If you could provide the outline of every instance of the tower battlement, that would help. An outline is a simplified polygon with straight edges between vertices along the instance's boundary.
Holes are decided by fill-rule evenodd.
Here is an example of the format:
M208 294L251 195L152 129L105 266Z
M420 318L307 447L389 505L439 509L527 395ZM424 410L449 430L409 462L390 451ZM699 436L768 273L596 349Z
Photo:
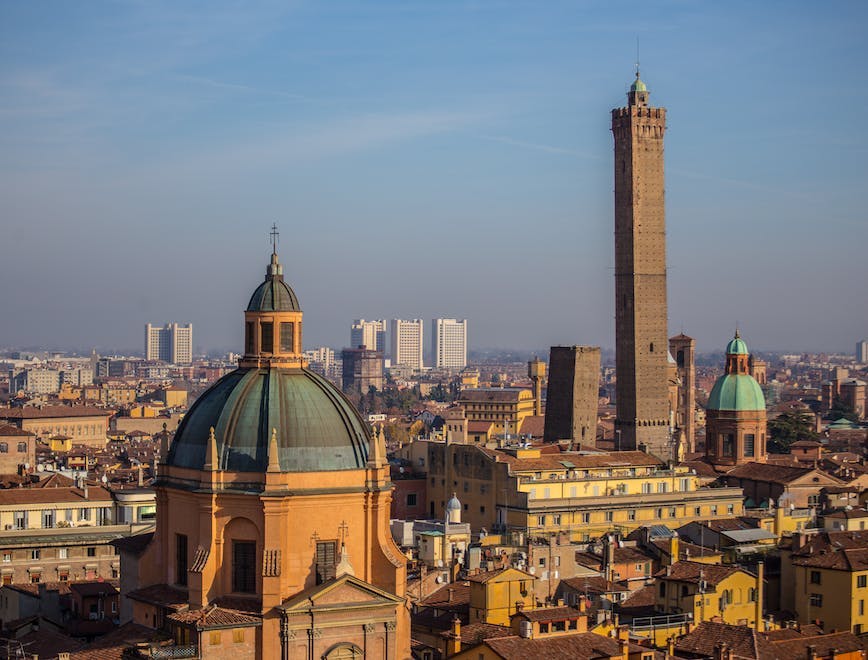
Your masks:
M612 115L613 121L619 118L625 118L644 117L658 119L665 119L666 115L666 109L658 107L647 107L631 105L626 107L616 108L612 110Z

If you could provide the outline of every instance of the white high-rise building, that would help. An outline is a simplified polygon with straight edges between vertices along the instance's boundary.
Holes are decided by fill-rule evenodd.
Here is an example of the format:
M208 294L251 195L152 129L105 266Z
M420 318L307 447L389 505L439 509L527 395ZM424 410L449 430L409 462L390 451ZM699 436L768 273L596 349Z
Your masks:
M432 320L432 344L431 354L433 361L433 366L440 368L453 368L460 369L467 366L467 320L437 318Z
M857 362L864 363L868 363L868 340L863 340L858 342L856 348L856 358Z
M358 319L353 321L351 328L350 348L358 348L363 345L370 350L375 350L384 353L386 349L386 335L387 325L386 320L375 320L367 321L364 319Z
M423 366L423 331L424 323L422 319L403 320L394 318L391 322L390 334L391 344L391 365L403 365L420 370Z
M146 324L145 329L145 356L147 360L159 360L175 364L188 364L192 362L192 324L180 325L176 323L168 323L163 327Z

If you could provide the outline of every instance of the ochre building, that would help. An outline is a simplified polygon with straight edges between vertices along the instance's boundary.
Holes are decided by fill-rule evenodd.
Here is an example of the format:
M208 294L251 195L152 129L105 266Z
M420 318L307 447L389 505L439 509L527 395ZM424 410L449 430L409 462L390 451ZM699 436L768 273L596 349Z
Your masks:
M138 588L124 595L133 601L133 621L143 625L168 629L182 650L202 658L253 658L267 660L298 658L405 658L409 656L409 615L405 600L405 561L388 531L392 486L381 440L375 442L355 409L331 383L307 369L302 357L302 312L295 294L285 281L275 252L263 283L253 292L245 314L245 352L238 369L223 377L195 402L181 424L154 486L157 494L157 529L151 542L138 556L123 556L138 577Z

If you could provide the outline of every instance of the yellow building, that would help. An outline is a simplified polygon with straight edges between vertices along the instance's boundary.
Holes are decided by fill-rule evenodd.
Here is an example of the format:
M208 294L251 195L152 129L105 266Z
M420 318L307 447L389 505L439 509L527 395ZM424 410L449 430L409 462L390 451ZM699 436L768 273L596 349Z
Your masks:
M572 540L585 541L615 530L625 534L639 527L657 524L682 525L693 520L723 518L743 515L742 492L739 488L700 488L699 477L686 467L667 468L657 457L638 451L606 453L568 452L543 453L539 447L494 449L488 447L420 441L404 449L406 457L428 473L428 508L431 516L442 510L454 491L466 507L461 518L477 532L483 527L492 532L520 532L531 535L549 536L559 532L568 533Z
M531 390L522 388L480 388L463 390L457 403L464 408L467 422L494 422L496 433L509 432L515 434L519 432L522 421L527 417L534 415L534 398Z
M187 406L188 396L187 390L181 387L175 387L168 387L164 388L159 391L159 397L166 408L182 408Z
M534 609L535 602L534 593L534 576L523 571L513 568L507 568L477 574L468 578L470 585L470 623L479 622L506 626L510 626L510 617L518 611L529 611Z
M64 435L56 435L49 438L49 446L52 452L68 452L72 451L73 444L72 443L72 438Z
M22 430L31 432L39 438L45 438L57 435L63 435L71 437L74 444L83 444L103 448L107 440L106 435L110 416L114 414L113 410L79 406L34 406L0 409L0 420L16 426Z
M695 623L715 619L725 623L755 627L762 618L760 580L756 575L732 565L718 565L687 561L679 561L667 567L657 575L657 609L666 614L690 614Z
M866 606L868 599L868 543L863 532L822 532L811 535L798 534L793 537L793 550L782 555L781 580L784 589L782 596L782 606L790 608L796 612L800 622L821 621L824 630L847 630L857 634L868 632L868 612Z

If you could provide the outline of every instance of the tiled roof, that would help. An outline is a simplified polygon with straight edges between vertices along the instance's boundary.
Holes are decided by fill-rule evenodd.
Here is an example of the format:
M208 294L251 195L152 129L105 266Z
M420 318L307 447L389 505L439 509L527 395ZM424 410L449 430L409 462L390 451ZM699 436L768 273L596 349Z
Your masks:
M575 577L562 579L561 583L580 593L586 591L590 594L598 594L620 592L628 592L629 588L614 582L607 581L603 576L579 576Z
M748 572L733 566L710 564L688 561L679 561L668 567L657 572L654 576L660 579L665 579L682 582L698 583L700 578L710 585L716 585L725 579L738 572Z
M867 649L868 644L850 632L842 632L813 636L801 636L796 638L772 642L773 651L775 660L802 660L809 657L808 647L813 647L819 657L828 657L833 649L840 654Z
M788 484L814 471L814 467L797 467L767 464L753 462L737 466L725 474L729 477L782 484ZM830 480L838 481L828 475L824 475Z
M470 589L469 582L461 582L443 586L420 601L420 605L440 609L448 608L451 609L468 605L470 601Z
M0 409L0 419L28 419L49 418L68 417L101 416L107 417L112 415L116 412L111 409L105 409L92 407L78 406L58 406L48 406L38 407L30 406L19 408Z
M112 501L112 493L103 487L92 486L88 488L88 496L85 500L83 489L77 488L20 488L0 490L0 506L61 503L80 503L90 501Z
M130 553L134 556L139 556L151 542L154 536L153 532L131 535L114 540L111 543L118 551Z
M466 402L478 403L489 402L508 403L517 402L519 399L519 393L526 390L523 388L505 389L497 388L480 388L478 389L467 389L462 391L459 398L459 404L463 405Z
M462 625L460 631L462 647L467 648L478 645L484 640L514 635L510 627L480 622L476 622L470 624ZM450 631L446 631L440 635L448 635Z
M71 660L121 660L124 656L124 651L140 642L150 642L166 640L166 636L164 632L152 629L131 622L123 625L110 632L78 651L71 654Z
M188 607L188 592L165 584L158 584L134 590L125 595L130 599L160 606L177 611Z
M618 640L593 633L578 634L530 639L514 636L486 640L484 644L505 660L527 660L531 658L535 660L561 660L565 658L576 660L590 660L615 656L620 657L620 644ZM631 644L630 651L639 652L642 648Z
M34 436L34 434L30 432L22 430L15 426L10 424L0 423L0 437L27 436Z
M794 556L792 560L793 565L815 568L823 568L853 572L868 570L868 548L857 548L847 549L835 548L818 552L814 554Z
M90 581L86 582L70 583L70 591L75 593L82 597L99 596L110 596L119 594L117 587L110 582L104 581Z
M511 570L516 572L520 575L515 579L528 579L533 580L534 576L519 570L520 569L502 568L504 569L498 569L491 571L481 572L472 576L468 576L467 580L470 582L481 583L486 583L490 580L497 577L507 571Z
M734 658L754 660L770 660L775 657L771 654L772 644L761 637L753 628L707 621L701 623L689 633L681 637L675 644L676 651L709 657L713 657L715 648L725 643L732 652Z
M558 607L551 607L532 610L526 610L515 615L534 622L544 622L561 621L576 618L584 615L578 608L567 606L562 606Z
M547 454L541 454L539 458L517 458L505 452L486 448L479 449L492 457L496 456L500 462L508 463L513 471L534 471L550 469L563 470L567 467L564 462L572 463L572 469L610 468L623 468L637 466L663 466L662 461L648 454L638 451L625 451L619 452L586 454L575 452L562 452Z
M188 625L193 624L199 630L218 628L251 626L261 624L261 618L252 616L235 610L225 609L214 605L210 605L202 609L181 611L168 615L168 619L175 622Z

